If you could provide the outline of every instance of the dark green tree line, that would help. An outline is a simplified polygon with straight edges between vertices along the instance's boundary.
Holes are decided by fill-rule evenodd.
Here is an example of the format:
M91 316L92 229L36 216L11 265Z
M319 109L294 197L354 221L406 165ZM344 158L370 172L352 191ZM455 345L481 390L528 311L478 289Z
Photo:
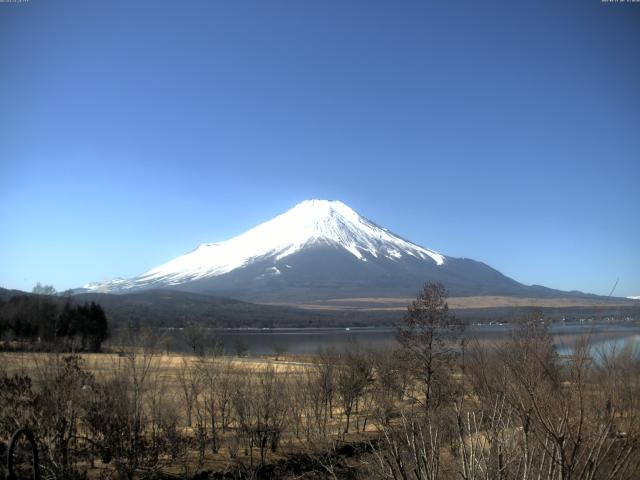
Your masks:
M16 341L21 348L30 345L39 345L45 348L49 345L84 351L99 351L109 334L108 322L104 310L100 305L93 302L80 305L73 305L69 300L63 301L55 297L36 295L20 295L14 297L0 306L0 337L5 347Z

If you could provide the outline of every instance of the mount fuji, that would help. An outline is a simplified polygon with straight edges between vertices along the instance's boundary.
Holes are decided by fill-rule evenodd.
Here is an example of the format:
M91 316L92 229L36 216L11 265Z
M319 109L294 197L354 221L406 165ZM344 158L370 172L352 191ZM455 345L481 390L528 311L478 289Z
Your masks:
M250 301L300 303L355 297L412 297L425 281L441 281L453 296L499 295L533 297L585 296L579 292L563 292L539 286L526 286L504 275L485 264L471 259L450 257L406 240L360 215L341 201L307 200L278 216L238 236L223 242L202 244L194 250L133 278L86 284L79 292L128 293L148 289L169 289L228 296Z

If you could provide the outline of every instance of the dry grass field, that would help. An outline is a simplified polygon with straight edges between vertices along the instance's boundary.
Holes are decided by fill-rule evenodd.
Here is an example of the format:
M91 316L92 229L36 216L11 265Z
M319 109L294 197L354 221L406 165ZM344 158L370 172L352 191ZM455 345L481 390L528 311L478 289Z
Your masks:
M230 410L235 387L246 400L265 392L252 390L263 381L271 381L276 378L276 389L268 394L278 396L281 409L284 401L294 403L296 397L306 395L298 388L305 383L304 376L318 367L309 358L283 357L277 360L267 357L243 358L227 356L212 358L181 354L151 353L142 349L123 350L117 353L77 353L82 369L91 373L99 384L107 384L119 378L147 377L141 382L141 401L150 416L154 416L158 405L176 415L175 420L179 433L189 446L175 458L158 461L163 475L179 478L187 478L199 471L223 472L238 469L243 470L261 460L258 446L247 447L238 437L239 420L233 420L218 432L220 446L214 454L209 447L200 454L196 445L202 428L211 428L211 416L207 421L204 417L213 413L207 411L207 402L215 401L205 393L204 371L215 372L218 381L228 387L227 398L215 397L229 403ZM0 352L0 369L8 376L30 376L35 389L46 388L47 382L59 372L70 353L19 352ZM266 461L272 463L283 462L290 455L305 454L327 446L326 439L306 440L298 425L294 434L290 419L283 419L288 425L277 450L268 449L264 452ZM114 467L95 459L89 463L80 461L76 466L87 471L89 478L103 478ZM325 429L337 433L342 431L344 420L339 402L332 406ZM375 423L360 427L355 422L347 439L352 440L368 438L366 432L375 432ZM219 412L214 412L215 419L220 421ZM273 400L265 400L271 409ZM298 419L305 414L297 411ZM254 387L249 387L245 382L253 383ZM287 408L287 415L293 413Z
M409 469L417 480L462 480L536 478L543 480L599 479L604 478L632 480L640 462L640 360L632 350L622 351L594 362L587 349L577 348L571 358L558 359L549 332L534 319L498 345L470 342L463 356L452 354L450 341L429 343L430 336L413 330L402 344L403 350L367 350L354 345L351 350L306 357L240 357L172 354L148 347L101 353L62 354L0 351L0 375L5 387L0 390L2 443L18 425L30 425L39 439L44 466L58 478L116 479L213 478L339 478L379 480L404 478L403 469ZM20 382L25 375L31 379L31 385ZM581 474L592 468L595 474Z
M287 357L277 361L272 357L262 357L242 358L230 356L225 356L210 360L221 365L229 363L233 366L233 370L239 374L262 371L269 367L274 368L276 372L292 375L312 366L312 364L303 360L298 360L294 357ZM8 374L25 374L36 377L38 372L47 365L55 358L69 355L68 353L56 354L41 352L0 352L0 363ZM121 368L128 363L127 356L121 353L78 353L86 368L97 377L108 378ZM202 357L175 353L159 353L152 356L152 364L154 371L160 374L162 378L169 380L175 380L182 369L193 366L202 361ZM142 355L141 351L137 354Z
M544 298L497 296L470 296L466 297L450 297L448 301L449 307L454 310L477 309L488 309L509 307L514 308L530 307L541 308L607 307L631 307L639 305L637 301L618 298L609 299L603 298ZM310 303L290 305L309 310L355 310L378 311L406 311L406 307L414 299L401 297L359 297L357 298L340 298L330 299L321 303Z

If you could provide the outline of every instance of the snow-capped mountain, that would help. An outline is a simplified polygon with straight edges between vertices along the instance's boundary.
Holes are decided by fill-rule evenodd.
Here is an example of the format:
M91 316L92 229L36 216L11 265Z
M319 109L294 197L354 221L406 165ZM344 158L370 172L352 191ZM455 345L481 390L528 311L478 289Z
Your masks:
M442 265L445 261L445 256L402 239L361 216L341 201L309 200L301 203L285 213L250 230L245 233L224 242L202 244L194 250L152 269L133 279L118 279L104 283L94 283L84 286L90 290L122 290L161 283L168 286L221 275L271 258L274 264L265 270L264 275L277 275L281 273L277 265L279 261L304 249L315 246L330 246L343 249L359 260L366 262L369 257L395 259L408 256Z
M115 279L107 282L86 284L83 290L120 293L150 288L170 288L202 293L214 293L261 301L303 301L350 296L366 296L413 295L422 283L428 280L442 281L456 295L504 294L513 295L553 295L554 291L540 287L526 287L482 263L471 260L449 257L401 238L360 215L340 201L309 200L297 205L290 210L238 236L224 242L202 244L196 249L131 279Z

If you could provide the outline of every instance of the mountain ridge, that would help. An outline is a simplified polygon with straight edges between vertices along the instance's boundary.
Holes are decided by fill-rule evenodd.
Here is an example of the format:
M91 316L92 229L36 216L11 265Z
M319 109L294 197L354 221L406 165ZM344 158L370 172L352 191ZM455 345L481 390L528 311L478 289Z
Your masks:
M593 296L580 292L566 292L545 287L523 285L482 262L466 258L451 257L409 241L359 214L342 202L333 200L306 200L286 212L226 241L200 244L197 248L130 279L116 279L106 282L86 284L79 292L123 293L153 288L166 288L197 293L222 295L248 301L268 303L273 302L300 303L321 301L338 297L412 296L425 281L441 281L453 296L496 295L530 297Z

